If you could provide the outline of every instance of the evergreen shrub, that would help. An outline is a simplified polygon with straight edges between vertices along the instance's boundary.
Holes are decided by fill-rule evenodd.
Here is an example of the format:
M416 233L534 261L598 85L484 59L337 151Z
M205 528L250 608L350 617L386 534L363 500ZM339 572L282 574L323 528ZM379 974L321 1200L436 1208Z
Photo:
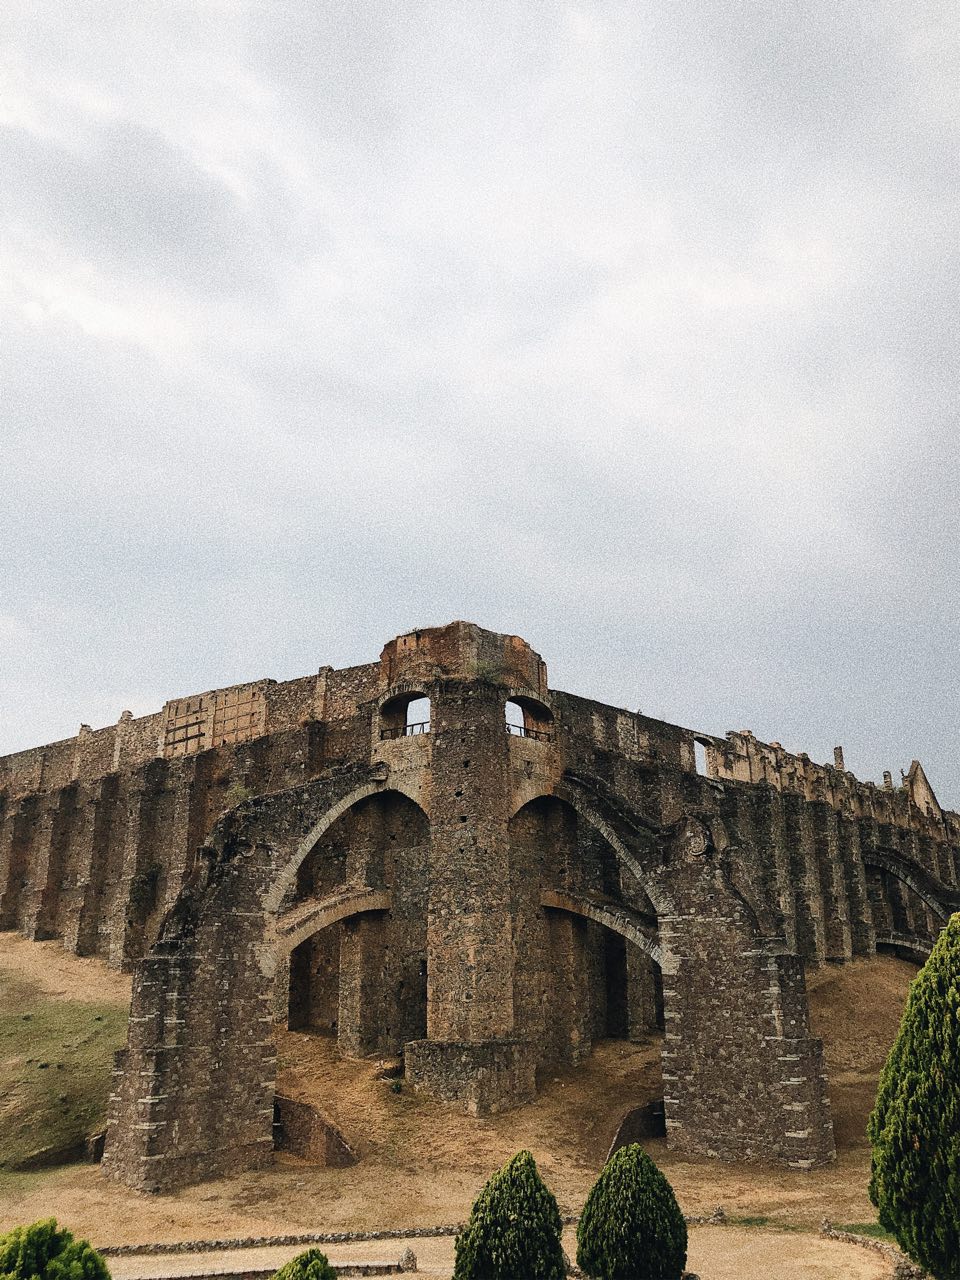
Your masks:
M687 1233L685 1221L669 1182L638 1143L619 1149L605 1165L587 1198L577 1229L577 1265L593 1280L680 1280L686 1263Z
M58 1228L54 1218L15 1228L0 1238L0 1280L111 1280L104 1258L85 1241L75 1240L69 1231Z
M336 1280L336 1272L323 1252L316 1248L311 1248L300 1254L282 1267L275 1274L272 1280Z
M473 1205L469 1221L456 1238L454 1280L563 1280L566 1268L561 1242L562 1224L556 1200L544 1183L529 1151L522 1150L490 1178Z
M905 1253L938 1280L960 1280L960 915L954 914L941 933L927 961L912 984L898 1033L881 1075L875 1106L867 1125L872 1148L870 1198L878 1210L881 1225L894 1236Z

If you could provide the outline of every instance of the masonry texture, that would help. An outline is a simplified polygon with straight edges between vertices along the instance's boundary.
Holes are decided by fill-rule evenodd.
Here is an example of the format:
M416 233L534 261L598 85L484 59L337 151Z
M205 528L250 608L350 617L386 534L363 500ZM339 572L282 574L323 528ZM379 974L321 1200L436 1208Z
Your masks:
M959 899L960 817L942 810L916 761L897 787L860 782L836 759L822 766L740 731L720 739L550 689L543 661L523 640L459 622L398 637L385 646L379 662L282 683L267 680L171 701L162 711L0 760L0 926L135 970L128 1048L119 1055L103 1170L134 1187L156 1191L265 1164L273 1158L276 1105L275 1022L334 1036L346 1056L401 1054L409 1086L479 1115L533 1098L541 1072L582 1060L598 1037L662 1034L667 1142L682 1152L810 1166L833 1159L833 1137L820 1043L810 1036L803 970L887 950L922 958Z

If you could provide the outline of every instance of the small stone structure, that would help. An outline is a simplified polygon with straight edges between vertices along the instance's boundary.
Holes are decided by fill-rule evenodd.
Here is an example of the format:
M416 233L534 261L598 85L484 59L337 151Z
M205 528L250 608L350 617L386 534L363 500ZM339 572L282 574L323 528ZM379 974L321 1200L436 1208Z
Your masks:
M163 712L0 760L0 925L135 969L128 1048L119 1055L103 1170L134 1187L157 1190L255 1167L272 1160L275 1078L274 1021L335 1036L344 1055L403 1055L407 1085L478 1114L514 1106L534 1096L538 1072L582 1060L599 1036L641 1037L662 1026L665 1123L670 1146L693 1155L773 1159L804 1168L833 1159L832 1127L820 1048L808 1026L804 968L889 950L922 957L959 897L960 817L943 811L917 762L897 788L860 782L844 769L841 751L824 767L742 732L716 738L549 688L544 662L523 640L459 622L403 635L385 645L380 662L279 684L265 681L169 702Z
M334 1167L348 1167L356 1162L356 1155L337 1126L311 1104L277 1094L274 1103L273 1143L276 1150L286 1151L312 1163Z

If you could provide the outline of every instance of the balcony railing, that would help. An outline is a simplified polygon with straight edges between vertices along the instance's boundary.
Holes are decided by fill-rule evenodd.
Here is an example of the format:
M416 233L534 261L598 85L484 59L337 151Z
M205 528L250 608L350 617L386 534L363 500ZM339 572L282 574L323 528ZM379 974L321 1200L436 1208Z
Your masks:
M380 740L389 740L429 733L430 729L430 721L426 721L388 728L380 729Z
M537 729L522 725L507 723L506 728L508 733L516 736L534 739L540 741L553 741L554 735L551 730L547 730Z

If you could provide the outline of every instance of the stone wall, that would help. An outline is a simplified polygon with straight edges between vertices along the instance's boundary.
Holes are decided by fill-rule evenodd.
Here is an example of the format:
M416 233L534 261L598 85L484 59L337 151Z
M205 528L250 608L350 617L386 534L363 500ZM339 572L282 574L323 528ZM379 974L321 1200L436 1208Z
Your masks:
M803 966L845 962L884 947L922 954L956 905L960 819L940 809L918 763L896 788L860 783L836 760L821 767L743 732L720 739L550 689L543 661L522 640L457 623L393 639L376 663L280 683L264 680L169 702L161 713L0 760L0 924L136 970L130 1042L118 1066L105 1170L135 1186L162 1188L270 1159L274 1072L270 1028L275 1017L337 1037L342 1054L402 1054L412 1087L480 1113L532 1097L538 1069L579 1062L604 1035L644 1037L663 1024L668 1137L677 1149L729 1157L771 1157L799 1167L832 1158L829 1106L819 1047L807 1028ZM408 727L408 710L424 698L430 709ZM507 701L523 716L508 727Z

